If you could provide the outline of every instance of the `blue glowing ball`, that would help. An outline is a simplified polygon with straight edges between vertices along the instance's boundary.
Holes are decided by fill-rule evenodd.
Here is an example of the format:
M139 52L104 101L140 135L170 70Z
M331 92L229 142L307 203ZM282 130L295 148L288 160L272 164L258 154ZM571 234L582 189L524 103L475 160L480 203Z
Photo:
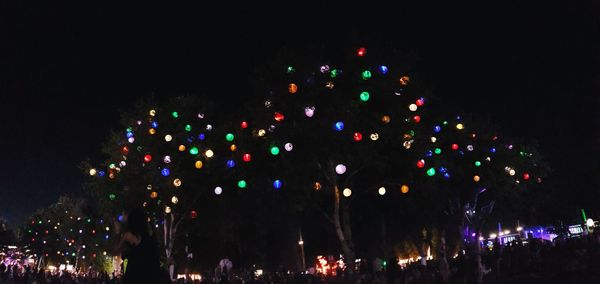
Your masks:
M441 131L441 127L438 125L437 124L434 128L434 132L437 133L439 133Z
M235 161L233 160L228 160L227 162L227 166L228 168L232 168L235 167Z
M118 221L121 222L123 221L123 215L118 215Z
M200 140L204 140L205 138L205 134L204 133L200 133L198 136L199 141Z
M426 156L429 157L433 156L433 152L430 150L429 149L426 153Z
M447 171L448 170L444 167L440 167L439 170L441 173L446 173Z
M445 172L443 176L445 177L443 178L449 179L450 178L450 174L446 172L446 174Z
M342 131L344 128L344 123L340 121L338 122L336 122L335 125L335 130L338 131Z
M157 128L158 127L158 123L153 121L151 124L151 125L153 128Z
M130 138L134 136L133 132L127 132L126 135L127 138Z
M388 70L388 67L384 65L381 65L378 69L380 73L384 75L387 74Z
M490 151L491 153L495 153L496 151L496 149L495 148L491 148Z
M164 168L161 170L161 174L166 177L167 176L171 175L170 174L170 170L168 168Z
M274 188L276 189L280 189L282 186L282 182L279 180L275 180L273 183Z
M103 171L99 171L98 174L98 176L102 177L105 176L105 172Z

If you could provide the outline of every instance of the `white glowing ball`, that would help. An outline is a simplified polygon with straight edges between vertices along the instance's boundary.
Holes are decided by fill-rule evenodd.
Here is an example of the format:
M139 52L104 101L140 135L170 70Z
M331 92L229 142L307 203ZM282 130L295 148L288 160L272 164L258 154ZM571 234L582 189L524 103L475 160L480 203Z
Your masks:
M174 196L171 198L171 202L174 204L177 204L179 200L178 199L176 196Z
M514 169L510 169L509 171L509 175L512 176L513 176L517 173L516 172Z
M350 188L346 188L343 190L343 194L345 197L349 197L352 193L351 189Z
M174 179L173 183L175 187L180 187L182 183L182 181L178 178L176 179Z
M414 112L414 110L415 112L418 108L416 104L410 104L409 106L409 110Z
M135 138L133 137L129 137L128 140L129 143L134 143L135 142Z
M110 227L106 226L108 227L105 227L106 232L107 231L110 231Z
M152 109L151 111L150 109L149 115L151 116L155 116L156 114L156 110Z
M468 151L473 151L474 147L472 145L468 145L467 148Z
M267 132L263 129L259 129L261 130L258 130L258 135L259 137L263 137L266 133Z
M586 225L589 227L594 227L595 225L595 221L593 219L589 218L586 221Z
M120 167L122 168L126 166L126 162L125 161L121 161L119 164Z
M346 171L346 166L342 164L338 164L335 169L337 174L341 174L340 175L345 173Z
M214 192L216 195L220 195L222 192L222 188L220 187L215 187Z
M206 130L209 131L211 131L213 128L211 124L207 124L206 126Z
M164 138L166 142L168 142L172 141L172 136L168 134L164 136Z
M288 152L293 150L293 144L288 142L288 143L285 144L284 147L287 152L288 150Z
M377 133L373 133L370 135L370 139L373 141L375 141L379 139L379 134Z
M378 190L379 195L385 195L386 191L385 187L380 187Z
M171 162L171 157L167 155L167 157L166 155L163 159L163 162L167 164Z
M464 125L461 123L460 123L456 125L456 128L460 130L464 129Z
M93 168L89 170L89 174L92 176L96 175L97 174L97 170Z
M438 140L437 139L436 137L431 137L431 142L434 143Z
M171 208L168 206L166 206L165 209L165 213L167 214L171 213Z
M214 152L211 150L209 149L205 151L205 156L209 158L213 157L214 156Z
M315 108L314 106L309 106L304 109L305 115L308 117L312 117L314 116Z

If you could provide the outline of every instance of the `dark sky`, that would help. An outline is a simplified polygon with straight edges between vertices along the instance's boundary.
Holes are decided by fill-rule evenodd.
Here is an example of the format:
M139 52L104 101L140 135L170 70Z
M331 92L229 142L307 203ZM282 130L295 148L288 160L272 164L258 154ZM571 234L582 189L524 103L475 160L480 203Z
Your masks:
M0 3L0 125L0 214L16 224L36 208L50 204L62 194L81 194L82 174L76 166L87 157L98 158L102 142L110 130L117 127L119 110L129 108L136 99L154 94L161 98L184 94L205 94L219 99L248 97L253 93L247 88L250 72L284 46L301 48L311 46L339 47L341 53L359 46L395 47L416 52L422 60L420 68L427 81L447 103L462 106L466 111L491 114L504 133L538 140L552 167L556 184L570 194L565 202L588 205L592 187L598 192L600 129L600 51L599 4L565 2L561 5L549 6L505 2L487 6L459 1L442 5L395 2L395 6L370 6L337 2L314 5L302 2L272 6L239 5L231 3L195 7L131 6L100 4L83 4L47 3L28 6L21 0Z

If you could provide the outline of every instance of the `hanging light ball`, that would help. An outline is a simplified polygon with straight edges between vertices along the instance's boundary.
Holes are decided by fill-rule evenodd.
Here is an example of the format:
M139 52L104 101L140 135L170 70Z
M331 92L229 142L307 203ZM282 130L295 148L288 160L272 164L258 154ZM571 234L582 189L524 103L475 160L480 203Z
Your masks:
M496 151L496 148L490 148L490 152L493 153L497 152Z
M190 212L190 216L192 219L196 219L198 215L197 211L193 210Z
M370 139L373 141L375 141L379 139L379 134L377 133L374 133L370 134Z
M164 136L164 138L166 142L168 142L172 141L172 136L168 134Z
M122 154L127 155L129 152L129 147L126 145L122 147L121 150Z
M357 50L357 55L361 57L365 56L366 54L366 48L362 47Z
M178 150L181 152L185 151L186 149L185 145L182 144L178 146Z
M149 134L154 135L156 132L157 131L153 128L150 128L149 130Z
M293 144L289 142L284 145L285 150L289 152L293 150Z
M296 84L292 83L291 82L288 86L288 92L291 94L295 94L298 90L298 86Z
M235 151L237 150L237 146L235 144L231 144L233 145L230 145L230 151L234 152Z
M424 105L424 98L420 98L416 100L415 104L419 107Z
M171 162L171 157L167 155L168 156L163 157L163 162L167 164Z
M319 191L322 187L321 183L317 182L316 181L313 185L313 189L318 191L318 189Z
M275 180L273 183L273 187L276 189L280 189L282 186L282 182L279 180Z
M415 115L413 118L413 119L415 123L419 123L421 121L421 117L419 115Z
M437 140L437 138L433 136L430 138L430 139L432 143L435 143Z
M362 140L363 136L360 132L355 132L353 135L353 137L354 141L358 142Z
M238 187L241 189L246 188L247 184L245 180L239 180L238 183Z
M276 146L271 146L270 151L271 154L274 155L278 155L280 151L278 147Z
M248 122L244 121L242 121L240 125L242 127L240 128L246 129L248 126Z
M370 96L369 92L364 91L362 92L361 93L359 97L361 101L365 102L369 100Z
M475 161L475 163L474 163L476 167L480 167L481 166L481 162L479 161Z
M530 175L528 173L524 173L523 175L523 179L525 180L529 180L530 179Z
M509 171L509 175L512 176L513 176L517 173L516 172L514 169L510 169Z
M198 113L197 116L199 119L203 119L205 116L205 114L203 113Z
M144 157L144 161L145 163L149 163L152 159L152 156L150 154L146 154Z
M480 176L476 175L473 177L473 179L475 182L479 182L480 180Z
M409 189L409 186L407 185L402 185L401 188L401 193L405 194L408 193Z
M249 153L245 153L243 156L243 161L246 162L250 162L251 160L251 155Z
M204 133L200 133L198 136L199 141L200 140L204 140L206 137Z
M192 155L196 155L200 152L199 151L197 147L192 147L189 151L190 154Z
M340 175L345 173L347 168L346 167L346 166L342 164L338 164L337 166L336 164L335 170L337 174L341 174Z
M351 196L352 192L350 188L346 188L343 190L343 194L346 198L347 197Z
M272 102L270 100L266 100L264 103L264 105L266 108L270 108L272 106Z
M431 167L433 168L429 168L426 173L428 176L434 176L436 172L435 169L436 168Z
M200 169L203 167L203 162L199 160L195 162L195 168Z
M441 127L438 125L437 124L434 128L434 132L437 133L439 133L441 131Z
M367 80L371 78L372 75L370 71L368 70L366 70L361 73L361 77L363 80Z
M171 113L172 117L174 118L178 118L179 116L178 112L175 111Z
M384 65L380 65L382 66L379 66L378 70L382 75L386 75L388 72L388 67Z
M342 131L344 128L344 123L341 121L337 121L339 122L336 122L334 126L336 131Z
M266 132L267 131L263 129L259 129L257 134L258 134L259 137L261 137L265 136Z
M382 115L381 121L386 124L390 122L391 120L390 116L386 115L384 115L383 117Z
M274 120L278 122L279 122L283 121L285 117L282 113L278 112L275 112L274 115Z
M175 187L180 187L182 183L182 182L179 178L175 178L177 179L174 179L173 184Z
M228 168L232 168L235 167L235 161L230 159L230 160L227 161L226 164Z
M91 176L92 176L96 175L97 171L97 170L93 168L89 170L90 177Z
M457 129L460 130L464 129L464 125L462 123L458 123L456 126Z
M234 140L234 134L230 133L227 133L225 139L226 137L226 141L230 142Z
M307 117L309 117L309 118L314 116L315 108L314 106L307 106L306 108L305 106L304 112Z
M410 83L410 78L407 76L402 76L399 81L400 81L400 84L404 86L408 85L409 81Z
M452 150L458 150L459 146L456 144L452 144L451 146Z
M109 193L109 198L112 202L113 201L116 199L116 195L112 193L110 195Z
M150 198L154 199L158 197L158 193L156 191L152 191L150 194Z
M320 71L321 73L325 73L329 72L330 68L330 66L328 65L324 65L320 67Z
M212 158L214 156L214 152L210 149L209 149L205 151L205 156L208 158Z
M418 161L417 162L416 164L418 168L423 168L425 165L425 161L422 159Z
M413 111L417 111L418 108L416 104L410 104L409 106L409 110L415 112Z
M135 138L133 137L129 137L128 140L129 143L134 143L135 142Z
M214 192L216 195L220 195L222 192L222 188L218 186L216 188L215 186Z
M172 210L171 208L172 207L166 206L164 211L166 214L170 214Z
M386 191L385 187L380 187L378 190L379 195L383 195L381 196L385 195Z
M171 198L171 202L174 204L177 204L179 200L178 197L174 196Z
M149 115L153 117L156 115L156 110L152 109L149 111Z
M469 151L473 151L474 149L473 145L467 145L467 150Z
M435 148L434 151L434 153L439 155L440 153L441 155L442 150L439 148Z

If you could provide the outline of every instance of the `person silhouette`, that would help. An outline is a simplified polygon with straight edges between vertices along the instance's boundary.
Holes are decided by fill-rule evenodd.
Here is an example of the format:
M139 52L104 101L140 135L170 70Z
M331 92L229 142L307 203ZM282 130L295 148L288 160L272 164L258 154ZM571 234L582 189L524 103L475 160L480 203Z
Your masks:
M160 264L158 250L158 245L154 236L150 234L150 229L147 216L141 209L137 208L130 211L127 217L126 230L121 239L119 245L122 252L122 258L127 260L127 264L124 268L124 273L122 281L123 284L132 283L161 283Z

